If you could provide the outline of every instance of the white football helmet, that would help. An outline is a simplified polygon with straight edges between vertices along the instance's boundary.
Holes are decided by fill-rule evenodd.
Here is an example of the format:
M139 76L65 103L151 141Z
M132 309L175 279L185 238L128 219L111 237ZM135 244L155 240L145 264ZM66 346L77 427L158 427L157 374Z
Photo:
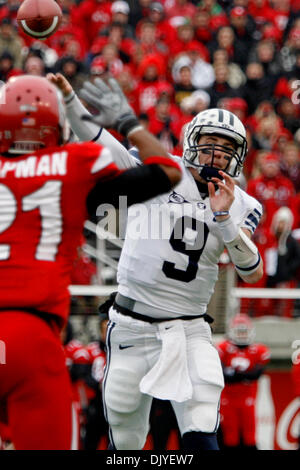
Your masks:
M223 171L232 177L238 176L242 169L247 152L246 129L238 117L229 111L223 109L213 108L198 113L186 128L184 136L183 149L183 157L185 166L197 168L199 173L205 180L209 181L212 176L218 176L218 171L214 166L214 150L221 150L227 155L228 163L226 167ZM235 143L235 149L233 152L223 145L207 144L199 144L200 136L205 135L212 135L210 134L222 136L231 140ZM199 151L212 153L212 157L210 166L206 164L204 165L200 164L198 159Z
M249 345L253 342L255 335L255 328L249 316L245 314L236 314L231 320L229 324L229 329L228 327L227 335L231 342L239 346L245 346Z

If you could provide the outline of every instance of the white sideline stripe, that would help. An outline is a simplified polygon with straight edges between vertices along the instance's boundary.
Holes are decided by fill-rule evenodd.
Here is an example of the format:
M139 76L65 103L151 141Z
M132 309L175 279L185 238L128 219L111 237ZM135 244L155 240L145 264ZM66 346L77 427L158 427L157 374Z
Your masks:
M102 286L98 286L78 285L72 285L68 287L71 294L71 295L75 295L96 296L109 296L110 294L118 289L117 285Z
M300 299L300 289L283 289L267 288L231 288L231 296L239 298L256 298L277 299Z
M21 20L21 23L25 31L31 35L37 37L42 37L53 31L57 25L58 21L58 16L55 16L53 19L52 24L48 29L41 32L37 32L28 27L26 23L26 20Z
M237 298L252 298L295 299L300 299L300 289L284 289L262 288L232 288L230 295ZM70 285L69 288L71 295L101 296L107 296L118 289L117 285L98 286L96 285L88 286L90 285Z

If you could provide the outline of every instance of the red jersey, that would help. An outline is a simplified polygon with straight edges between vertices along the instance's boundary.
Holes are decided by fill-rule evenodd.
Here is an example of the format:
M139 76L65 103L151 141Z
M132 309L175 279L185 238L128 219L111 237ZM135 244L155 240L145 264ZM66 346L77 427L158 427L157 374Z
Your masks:
M80 27L82 31L85 31L88 40L91 46L93 41L100 31L105 27L111 22L111 4L109 1L93 0L84 0L76 9L76 24Z
M116 175L119 171L113 161L109 150L95 143L78 143L38 150L35 154L18 156L13 158L0 157L0 209L1 213L0 228L0 309L32 309L57 315L63 324L69 314L69 291L70 277L77 248L80 244L84 221L87 217L86 198L96 182L105 177Z
M64 350L66 358L66 364L69 368L73 364L90 364L91 360L91 358L89 352L86 348L84 344L79 341L80 340L73 339L68 343L64 346Z
M295 195L295 189L293 183L283 175L280 174L272 178L268 178L263 175L248 182L247 193L255 198L265 207L266 219L264 224L270 227L274 213L281 207L284 206L292 207L293 199Z
M270 361L270 352L266 345L255 343L243 348L237 346L227 339L218 345L218 350L223 367L225 371L231 370L239 372L249 372L257 366L264 366ZM250 381L246 380L236 383L226 384L223 395L228 393L238 395L247 393L248 394L256 393L257 380Z

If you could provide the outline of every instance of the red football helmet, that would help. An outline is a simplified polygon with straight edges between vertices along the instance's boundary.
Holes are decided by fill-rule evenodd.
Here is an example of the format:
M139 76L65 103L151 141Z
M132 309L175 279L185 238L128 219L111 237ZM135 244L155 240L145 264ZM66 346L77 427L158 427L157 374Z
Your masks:
M255 329L248 315L244 314L236 314L232 319L229 324L228 335L229 338L234 344L242 346L244 345L248 345L252 343L255 335Z
M55 146L63 143L65 127L65 115L64 106L57 89L46 78L42 77L27 75L13 77L0 89L0 153L20 154L31 153L38 149L45 147Z

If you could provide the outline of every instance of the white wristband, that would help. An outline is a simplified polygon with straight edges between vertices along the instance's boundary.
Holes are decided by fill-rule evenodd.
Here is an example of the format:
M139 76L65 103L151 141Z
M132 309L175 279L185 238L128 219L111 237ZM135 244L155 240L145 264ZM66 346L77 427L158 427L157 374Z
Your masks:
M144 127L141 125L139 125L135 127L128 132L127 137L129 137L136 132L142 130L144 130Z
M220 229L223 239L225 243L229 243L237 237L238 233L238 227L233 221L230 216L227 219L219 221L217 221L218 225L219 230Z

